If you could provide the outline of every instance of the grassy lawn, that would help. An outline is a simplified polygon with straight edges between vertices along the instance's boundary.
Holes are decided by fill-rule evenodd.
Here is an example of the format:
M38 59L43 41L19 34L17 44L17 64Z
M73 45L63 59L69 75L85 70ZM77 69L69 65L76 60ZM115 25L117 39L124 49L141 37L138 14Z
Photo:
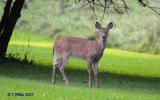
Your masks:
M66 66L65 71L71 84L70 86L66 86L59 71L57 73L57 81L56 85L52 85L51 81L52 73L52 47L54 40L46 37L34 34L25 33L21 32L14 32L7 52L8 54L10 53L14 54L14 56L18 58L23 59L25 54L28 53L27 58L30 60L34 60L33 64L27 64L19 63L19 61L12 60L8 62L1 63L0 66L0 100L34 100L38 99L51 100L97 100L160 100L160 56L146 54L119 50L113 49L106 49L104 54L99 64L99 74L100 88L95 88L95 81L93 76L93 88L88 88L88 83L83 81L88 79L88 75L87 71L86 62L81 60L73 59L75 58L70 58ZM8 93L33 93L33 96L7 96Z

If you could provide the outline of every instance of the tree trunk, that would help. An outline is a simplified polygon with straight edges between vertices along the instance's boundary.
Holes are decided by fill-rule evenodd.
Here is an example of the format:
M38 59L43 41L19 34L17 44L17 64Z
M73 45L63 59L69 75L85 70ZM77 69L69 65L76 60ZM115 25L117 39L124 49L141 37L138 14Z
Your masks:
M0 36L2 32L7 20L9 15L12 2L12 0L7 0L4 10L4 13L1 20L0 25Z
M15 0L15 1L12 7L9 15L7 19L6 18L6 22L3 29L1 30L3 30L0 37L0 56L3 57L5 56L7 50L8 44L10 40L12 33L17 21L20 16L21 11L23 7L24 1L26 0ZM6 2L11 1L9 0Z

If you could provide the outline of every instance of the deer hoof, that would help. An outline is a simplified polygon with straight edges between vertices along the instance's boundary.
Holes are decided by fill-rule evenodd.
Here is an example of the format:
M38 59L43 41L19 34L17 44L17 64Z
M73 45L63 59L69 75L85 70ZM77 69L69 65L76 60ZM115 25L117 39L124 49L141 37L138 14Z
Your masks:
M66 85L70 86L68 85L70 85L69 81L66 81Z
M55 84L55 80L52 80L52 83Z

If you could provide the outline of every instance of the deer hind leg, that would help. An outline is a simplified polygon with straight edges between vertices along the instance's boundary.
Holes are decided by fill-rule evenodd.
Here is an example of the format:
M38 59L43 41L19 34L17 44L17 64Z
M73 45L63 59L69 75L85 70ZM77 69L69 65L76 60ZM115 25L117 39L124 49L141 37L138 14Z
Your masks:
M52 79L52 83L55 84L56 80L56 71L57 67L59 67L62 63L62 58L59 58L58 60L54 62L53 67L53 72Z
M66 64L69 57L70 56L66 57L63 57L62 62L62 63L59 67L59 69L61 73L66 84L67 85L69 85L70 84L67 77L66 76L64 72L64 70L65 64Z

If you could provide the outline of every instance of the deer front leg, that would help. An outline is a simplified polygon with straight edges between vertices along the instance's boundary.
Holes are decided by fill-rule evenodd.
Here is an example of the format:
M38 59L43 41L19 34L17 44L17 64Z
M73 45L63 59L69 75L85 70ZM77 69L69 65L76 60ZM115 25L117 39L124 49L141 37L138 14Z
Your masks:
M98 62L93 62L94 70L95 77L96 83L96 87L98 88L99 87L98 74Z
M87 59L88 70L89 78L89 87L92 88L92 60L91 59Z

